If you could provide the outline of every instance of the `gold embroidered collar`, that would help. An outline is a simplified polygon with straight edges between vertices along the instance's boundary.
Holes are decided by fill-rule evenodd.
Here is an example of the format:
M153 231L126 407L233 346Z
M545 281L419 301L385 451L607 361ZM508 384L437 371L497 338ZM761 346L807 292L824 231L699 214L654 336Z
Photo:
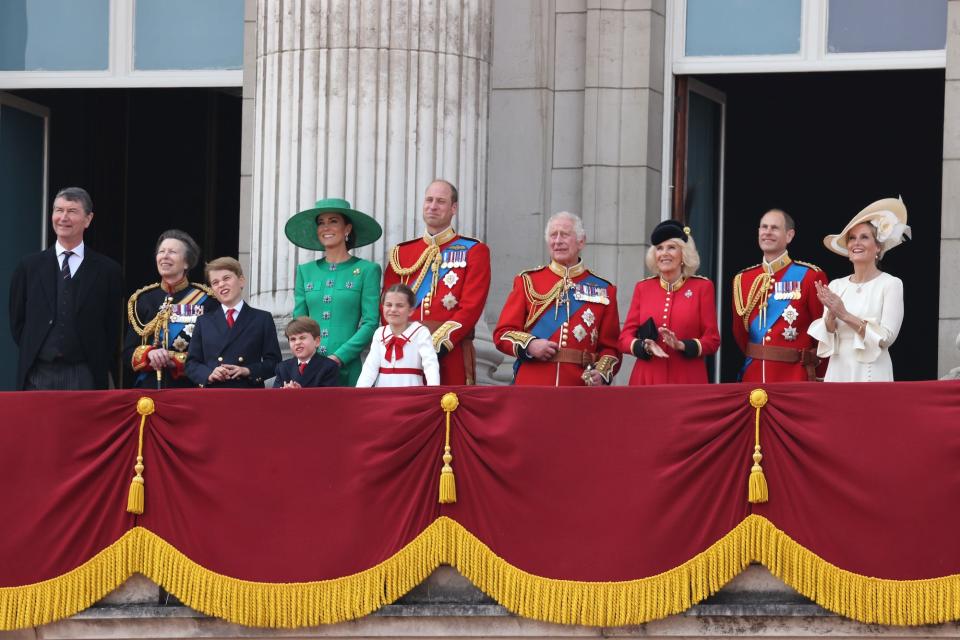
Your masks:
M792 260L786 251L781 256L770 262L763 260L762 265L767 274L772 275L791 264Z
M687 275L681 275L679 279L673 283L671 283L666 280L661 276L659 278L660 285L665 291L670 292L674 292L678 290L683 286L687 279Z
M455 230L451 227L448 228L435 235L431 236L428 232L424 231L423 241L429 245L440 246L450 241L457 235Z
M575 278L584 273L586 269L583 264L582 260L578 260L577 264L570 267L566 267L552 260L549 266L549 268L553 273L562 278L565 277L569 279Z
M161 280L160 286L162 290L169 294L173 294L178 293L186 289L189 284L188 279L186 275L179 282L171 287L167 285L167 283Z

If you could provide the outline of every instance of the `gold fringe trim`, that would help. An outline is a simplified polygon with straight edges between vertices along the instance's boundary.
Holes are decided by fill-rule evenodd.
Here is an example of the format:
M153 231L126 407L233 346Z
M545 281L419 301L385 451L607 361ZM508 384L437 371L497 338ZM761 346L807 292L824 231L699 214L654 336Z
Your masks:
M39 626L80 612L124 582L134 572L142 573L198 611L249 627L294 628L341 622L362 617L396 600L426 578L439 564L450 564L506 608L521 616L560 624L599 626L636 625L684 611L713 594L753 561L764 563L782 581L827 609L863 623L890 625L934 624L960 619L960 575L921 580L890 580L867 577L842 570L804 548L762 516L750 515L720 540L681 565L658 575L629 581L591 582L551 579L534 575L510 565L460 524L441 516L394 556L365 571L336 579L297 583L261 583L232 578L201 567L151 531L136 527L77 569L57 578L27 586L0 588L0 630Z
M78 567L55 578L23 586L0 588L0 630L11 630L38 626L71 616L89 607L119 586L136 571L140 559L137 542L140 529L134 529L126 533L115 542Z

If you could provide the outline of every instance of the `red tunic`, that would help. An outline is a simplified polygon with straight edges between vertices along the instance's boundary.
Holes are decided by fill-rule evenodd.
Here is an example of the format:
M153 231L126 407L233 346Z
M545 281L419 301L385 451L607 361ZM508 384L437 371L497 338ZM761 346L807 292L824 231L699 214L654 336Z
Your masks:
M584 366L578 363L566 362L547 362L522 359L525 349L534 338L543 338L553 341L568 353L586 352L588 359L596 359L595 367L608 383L620 365L616 343L619 332L619 320L615 286L593 275L579 263L565 271L570 288L565 292L574 306L581 305L567 317L567 306L563 301L564 267L554 263L549 266L523 272L514 279L513 288L506 301L493 336L497 348L508 355L519 356L522 360L514 383L520 385L585 386L583 379ZM546 315L559 314L556 328L548 335L535 334L537 320ZM586 280L600 284L588 288ZM561 296L561 303L557 306L557 298Z
M483 311L490 285L490 254L487 244L457 234L453 229L449 229L432 238L427 236L399 244L392 250L390 261L384 272L383 291L397 283L408 284L416 293L418 281L424 280L431 289L416 310L415 319L431 328L434 348L439 353L447 351L439 360L441 384L449 385L475 384L474 357L472 342L464 349L464 339L473 338L475 326ZM445 276L432 283L433 267L439 268L447 255L459 258ZM457 249L460 238L476 243L464 255ZM465 351L469 366L465 362Z
M672 291L668 291L662 280L657 275L636 283L628 315L618 342L621 353L633 353L632 348L636 339L636 329L652 317L656 326L670 328L679 340L694 340L697 344L695 355L687 356L666 346L660 337L657 341L670 357L664 358L652 357L648 360L638 359L631 373L629 385L677 383L707 383L708 379L704 359L718 350L720 343L717 323L714 285L709 279L698 276L688 278Z
M790 300L790 304L796 311L796 319L790 324L782 315L778 316L764 336L763 345L782 347L799 350L815 349L817 343L806 333L810 323L823 315L823 307L816 295L815 282L828 283L827 275L815 265L798 262L807 269L799 286L799 299ZM785 254L768 266L772 273L764 291L764 281L757 282L752 300L750 295L754 282L763 277L766 270L763 264L744 269L735 277L733 287L733 335L740 349L745 352L749 340L749 325L759 313L764 301L773 302L776 287L774 283L783 281L788 268L793 261ZM742 381L749 382L807 381L808 377L803 364L753 359L742 374Z

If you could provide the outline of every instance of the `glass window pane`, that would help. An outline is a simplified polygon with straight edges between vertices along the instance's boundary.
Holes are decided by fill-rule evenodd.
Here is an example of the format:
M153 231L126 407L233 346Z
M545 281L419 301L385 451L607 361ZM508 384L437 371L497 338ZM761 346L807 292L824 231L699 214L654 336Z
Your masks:
M830 0L828 19L828 53L933 50L945 49L947 17L947 0Z
M109 0L0 0L0 71L67 70L107 70L109 63Z
M685 55L689 56L794 54L800 52L802 23L801 18L802 0L687 0Z
M242 69L244 0L135 0L135 69L142 70L187 69Z

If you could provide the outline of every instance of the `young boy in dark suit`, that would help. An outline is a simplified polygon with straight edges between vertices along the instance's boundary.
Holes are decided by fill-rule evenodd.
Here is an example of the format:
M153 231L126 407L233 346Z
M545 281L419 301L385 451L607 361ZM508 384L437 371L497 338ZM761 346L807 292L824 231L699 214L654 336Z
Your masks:
M269 312L253 308L243 302L242 295L245 282L240 263L232 257L221 257L207 263L205 269L206 278L221 306L214 312L198 317L190 343L186 365L186 373L193 382L201 387L222 388L263 388L265 380L273 377L281 356L275 325Z
M286 326L285 331L293 357L281 362L277 369L277 374L273 384L274 388L292 388L337 386L339 368L333 360L316 354L320 344L320 325L310 317L303 316L294 319Z

